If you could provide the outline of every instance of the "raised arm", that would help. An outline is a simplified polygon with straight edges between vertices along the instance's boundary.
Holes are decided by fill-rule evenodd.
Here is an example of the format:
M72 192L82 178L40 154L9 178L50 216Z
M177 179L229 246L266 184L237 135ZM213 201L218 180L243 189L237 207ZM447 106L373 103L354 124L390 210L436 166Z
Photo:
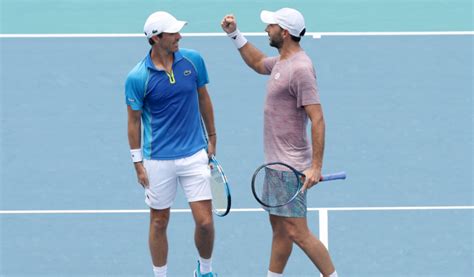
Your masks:
M263 61L266 56L258 49L246 40L237 28L237 24L234 15L225 15L221 23L222 28L232 40L238 49L243 59L248 66L258 73L263 74L269 74L269 72L265 69Z

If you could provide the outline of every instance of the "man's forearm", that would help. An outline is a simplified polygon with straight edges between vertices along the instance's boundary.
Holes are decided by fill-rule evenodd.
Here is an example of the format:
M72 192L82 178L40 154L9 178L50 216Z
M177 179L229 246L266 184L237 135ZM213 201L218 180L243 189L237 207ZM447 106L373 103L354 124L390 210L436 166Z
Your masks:
M139 120L133 119L129 119L128 124L128 137L130 149L137 149L141 148L141 121Z
M312 146L313 150L312 161L312 167L314 167L320 169L322 168L323 157L324 153L325 137L325 123L322 117L321 118L314 122L312 122L312 126L311 130L312 136Z
M243 47L239 49L239 52L242 58L248 66L258 73L259 73L263 74L261 66L261 64L259 68L259 64L265 57L265 55L258 49L253 45L250 43L246 43Z

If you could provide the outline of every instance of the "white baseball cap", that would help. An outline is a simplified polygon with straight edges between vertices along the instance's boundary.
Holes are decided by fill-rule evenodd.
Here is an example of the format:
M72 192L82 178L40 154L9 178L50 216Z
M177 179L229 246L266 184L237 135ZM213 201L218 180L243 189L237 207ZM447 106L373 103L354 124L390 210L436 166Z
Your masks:
M147 38L151 38L153 36L163 33L163 32L168 33L176 33L180 31L188 22L177 20L175 17L168 13L163 11L157 11L149 16L146 21L144 27L144 32Z
M304 35L303 31L305 28L305 24L303 15L298 11L294 9L288 8L283 8L274 12L263 10L260 15L262 21L267 24L278 24L282 28L288 30L291 35L296 37L300 37Z

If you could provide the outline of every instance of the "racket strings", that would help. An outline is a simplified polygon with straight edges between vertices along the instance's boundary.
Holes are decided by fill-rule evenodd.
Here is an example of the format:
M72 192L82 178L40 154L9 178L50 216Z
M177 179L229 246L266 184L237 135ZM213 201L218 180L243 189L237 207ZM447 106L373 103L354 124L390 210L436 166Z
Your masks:
M221 172L215 164L211 163L210 165L211 173L211 181L210 179L211 186L211 190L213 199L212 201L214 209L217 211L217 214L223 214L227 210L228 204L228 193L225 189L225 184L226 182Z
M294 195L298 193L298 176L291 171L283 171L271 166L264 167L257 173L255 181L255 187L258 198L264 203L269 206L277 206L282 205L291 200Z

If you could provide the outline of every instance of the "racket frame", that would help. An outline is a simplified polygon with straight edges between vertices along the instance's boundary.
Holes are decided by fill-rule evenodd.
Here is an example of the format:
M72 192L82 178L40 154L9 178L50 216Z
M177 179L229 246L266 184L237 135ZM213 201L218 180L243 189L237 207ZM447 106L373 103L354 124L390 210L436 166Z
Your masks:
M228 180L222 168L218 162L214 155L212 155L209 160L209 163L216 167L222 178L224 182L224 190L226 194L227 198L227 205L226 209L223 213L219 211L214 206L212 207L214 214L220 217L224 217L225 216L230 212L231 206L231 197L230 186L228 182Z
M275 208L279 207L284 206L293 201L301 192L303 185L301 179L306 177L303 173L288 165L284 163L280 162L270 162L272 163L267 163L260 166L256 169L252 177L251 188L255 199L262 205L269 208ZM265 203L258 197L256 189L255 182L256 177L261 169L271 165L280 165L285 167L291 170L298 178L297 177L298 183L298 188L296 192L289 200L284 203L276 205L269 205Z

